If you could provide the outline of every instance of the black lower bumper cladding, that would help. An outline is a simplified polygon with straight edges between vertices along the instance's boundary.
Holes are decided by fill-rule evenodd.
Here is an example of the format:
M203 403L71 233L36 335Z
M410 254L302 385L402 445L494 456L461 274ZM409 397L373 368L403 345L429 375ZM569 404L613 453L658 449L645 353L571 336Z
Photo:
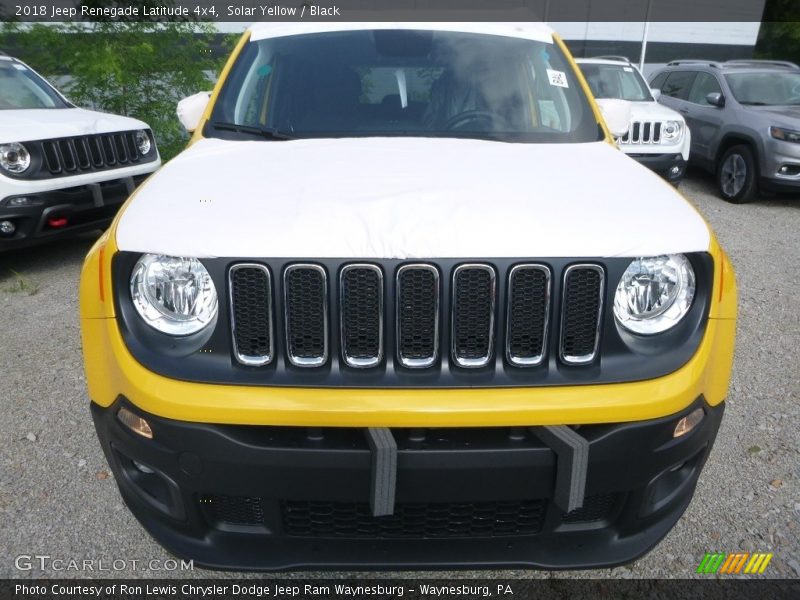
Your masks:
M27 194L0 199L0 222L8 221L13 224L13 232L5 234L0 233L0 251L30 246L83 232L106 228L111 222L122 204L134 190L149 175L140 175L80 186ZM26 205L11 205L11 201L18 198L26 198Z
M629 423L562 427L420 428L317 428L198 424L165 419L142 412L121 396L109 409L91 404L96 428L124 500L148 532L172 553L208 568L247 570L343 568L388 569L412 568L523 567L561 569L608 567L630 562L650 550L671 529L687 507L719 427L725 405L709 407L701 397L680 413L659 419ZM116 415L123 405L148 421L154 438L139 437L120 422ZM676 422L696 408L702 408L705 418L687 434L673 438Z

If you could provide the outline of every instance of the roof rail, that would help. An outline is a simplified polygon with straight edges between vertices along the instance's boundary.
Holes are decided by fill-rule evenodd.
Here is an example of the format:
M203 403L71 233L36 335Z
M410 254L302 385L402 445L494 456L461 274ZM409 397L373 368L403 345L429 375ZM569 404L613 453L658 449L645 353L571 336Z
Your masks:
M710 66L716 68L720 68L720 63L715 61L706 60L700 59L677 59L679 60L674 60L667 63L667 66L685 65L691 64L698 65L705 65Z
M608 60L621 61L630 64L630 60L626 57L621 55L603 55L599 56L594 56L589 58L595 59Z
M789 61L753 59L733 59L725 62L725 65L736 65L767 66L783 67L796 69L800 68L797 64Z

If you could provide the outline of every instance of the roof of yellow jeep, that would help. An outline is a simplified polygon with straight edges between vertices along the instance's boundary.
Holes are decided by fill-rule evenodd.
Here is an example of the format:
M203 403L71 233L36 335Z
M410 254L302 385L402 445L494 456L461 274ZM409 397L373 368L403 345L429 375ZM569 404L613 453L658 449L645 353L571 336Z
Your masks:
M551 43L553 30L544 24L537 22L437 22L433 23L397 22L287 22L266 22L253 24L250 29L252 41L271 38L314 33L344 31L383 29L392 29L446 31L469 33L479 33L519 38Z

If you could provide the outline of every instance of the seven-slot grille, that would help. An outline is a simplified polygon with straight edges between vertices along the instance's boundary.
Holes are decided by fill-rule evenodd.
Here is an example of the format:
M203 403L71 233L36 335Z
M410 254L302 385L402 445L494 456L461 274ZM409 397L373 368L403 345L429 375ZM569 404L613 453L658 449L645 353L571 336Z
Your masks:
M659 143L661 139L661 122L648 122L632 121L628 132L617 141L622 144L650 144Z
M495 344L498 339L505 343L498 352L513 367L535 367L547 359L553 286L551 271L545 264L523 263L510 268L505 279L505 320L499 328L495 326L498 299L497 272L492 265L477 263L457 265L450 274L449 303L441 303L442 286L439 268L429 263L404 264L397 269L393 284L386 287L383 268L376 264L363 263L343 265L337 276L338 295L331 306L328 295L328 272L320 264L296 263L284 268L281 291L273 288L269 267L253 263L236 263L229 270L230 313L234 356L242 365L257 366L272 363L282 340L289 363L299 367L319 367L326 364L330 356L329 341L332 335L343 362L349 367L366 368L381 366L386 356L384 343L387 327L394 327L394 360L402 367L418 370L433 367L440 359L440 323L448 323L449 358L456 367L479 368L492 364L495 358ZM557 340L559 360L567 364L586 364L595 361L599 344L605 277L603 268L595 264L577 264L564 268L560 302ZM275 339L275 320L277 312L283 316L284 340ZM387 315L385 297L387 290L392 293L393 316ZM272 306L279 297L283 306ZM334 310L335 319L329 319L329 310ZM441 314L444 305L449 314ZM337 323L338 331L329 331Z
M146 157L140 153L136 144L135 131L85 135L81 136L41 141L37 143L41 147L42 161L42 172L55 176L66 175L117 168L147 162L156 156L152 149Z

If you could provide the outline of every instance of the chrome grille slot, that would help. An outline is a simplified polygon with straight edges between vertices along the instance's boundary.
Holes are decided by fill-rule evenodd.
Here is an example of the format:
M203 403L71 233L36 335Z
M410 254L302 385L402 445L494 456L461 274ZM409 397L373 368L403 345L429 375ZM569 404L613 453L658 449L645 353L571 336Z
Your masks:
M587 264L570 265L564 272L564 285L562 297L561 331L560 340L560 357L563 362L570 364L584 364L592 362L596 357L599 341L604 289L604 271L599 265Z
M534 366L542 363L546 350L551 288L551 278L550 269L543 265L525 264L513 267L509 274L507 308L506 356L509 363L516 366Z
M616 141L621 144L650 144L659 143L661 138L661 122L649 122L631 121L628 133L627 133Z
M408 264L400 267L397 272L396 324L397 330L397 358L401 365L410 368L423 368L432 366L438 358L439 340L439 300L440 294L439 273L435 266L424 264Z
M247 263L233 265L229 272L229 284L231 308L231 326L234 354L239 363L250 366L261 366L272 362L274 355L274 342L272 310L272 290L270 272L264 265Z
M494 269L490 265L476 264L464 264L455 268L453 274L452 304L451 308L452 328L451 339L453 360L460 367L475 368L487 365L492 357L494 337L494 323L496 280Z
M342 268L340 275L340 305L341 349L344 362L349 366L359 368L371 367L380 363L383 357L383 275L379 266L368 264L351 264Z
M316 367L324 364L328 357L328 319L327 278L325 270L320 265L310 264L293 264L284 270L284 301L286 333L287 357L293 365L303 367Z

